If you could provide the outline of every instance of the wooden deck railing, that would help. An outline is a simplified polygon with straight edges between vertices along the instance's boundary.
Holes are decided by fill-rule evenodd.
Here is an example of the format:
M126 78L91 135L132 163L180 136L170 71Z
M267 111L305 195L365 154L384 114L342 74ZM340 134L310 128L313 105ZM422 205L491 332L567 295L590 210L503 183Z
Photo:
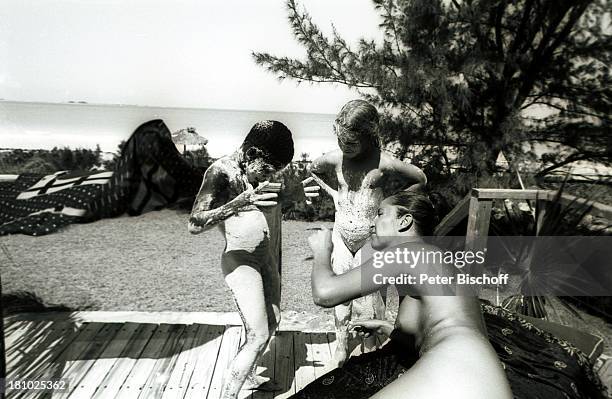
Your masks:
M557 195L556 191L548 190L496 189L490 188L473 188L470 194L466 195L442 220L434 230L435 236L446 236L467 217L468 219L465 246L466 250L478 250L486 248L487 238L489 230L490 219L493 201L497 199L532 200L540 204L541 209L545 209L541 205L554 199ZM575 201L582 203L586 202L590 207L590 214L594 216L612 220L612 206L562 193L560 199L561 203L566 205ZM538 231L542 221L542 212L537 223Z

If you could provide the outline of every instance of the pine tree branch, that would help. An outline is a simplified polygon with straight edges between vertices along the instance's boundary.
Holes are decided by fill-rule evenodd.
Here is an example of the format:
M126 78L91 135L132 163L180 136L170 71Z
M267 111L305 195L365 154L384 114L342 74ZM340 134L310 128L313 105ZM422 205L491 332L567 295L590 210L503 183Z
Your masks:
M563 160L541 170L534 175L535 178L541 177L561 167L574 162L582 160L588 160L600 158L606 158L606 155L604 154L592 152L586 152L582 153L578 153L572 154L567 157Z
M529 103L532 105L543 105L568 113L578 115L590 116L595 117L612 123L612 119L604 114L599 114L587 111L588 110L571 110L561 106L548 101L534 101Z
M288 0L288 4L293 16L297 21L297 26L302 38L311 44L311 49L314 48L319 54L329 68L332 72L336 72L341 78L345 80L343 74L333 66L331 62L327 58L323 50L319 46L312 38L312 35L306 32L303 25L305 20L308 20L308 14L300 15L297 9L297 6L294 0ZM311 21L307 21L313 26L314 26ZM296 26L294 23L294 29Z
M394 39L398 53L398 56L402 57L406 56L405 55L402 51L399 44L399 36L396 24L391 10L389 6L389 3L393 4L392 0L388 1L390 3L384 2L383 7L387 14L386 18L387 17L391 24L391 26L393 33Z

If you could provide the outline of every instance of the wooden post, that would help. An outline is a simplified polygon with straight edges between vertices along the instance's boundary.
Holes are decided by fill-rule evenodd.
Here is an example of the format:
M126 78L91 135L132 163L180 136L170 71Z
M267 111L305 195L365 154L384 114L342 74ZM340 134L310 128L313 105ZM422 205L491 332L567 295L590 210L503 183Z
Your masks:
M474 252L481 251L486 251L487 242L490 218L493 199L484 199L478 198L478 189L473 189L469 205L468 222L465 245L465 250ZM478 296L479 292L478 288L473 289L468 286L460 286L457 291L459 295ZM476 268L473 264L469 270L464 270L464 272L475 275L482 273L482 267Z
M478 198L478 190L474 188L469 204L468 223L466 236L465 249L475 251L482 250L486 250L487 239L488 235L490 219L492 207L492 199L482 199Z
M434 236L444 236L451 232L468 214L469 207L470 195L468 194L446 215L434 230Z

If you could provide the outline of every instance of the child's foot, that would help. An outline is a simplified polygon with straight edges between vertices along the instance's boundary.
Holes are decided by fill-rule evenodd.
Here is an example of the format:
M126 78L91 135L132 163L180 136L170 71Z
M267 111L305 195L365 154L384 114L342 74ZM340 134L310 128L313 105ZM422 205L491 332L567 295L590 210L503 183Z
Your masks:
M250 376L245 382L241 390L255 390L271 392L278 391L282 388L279 384L274 381L270 380L270 378L256 375L258 376Z

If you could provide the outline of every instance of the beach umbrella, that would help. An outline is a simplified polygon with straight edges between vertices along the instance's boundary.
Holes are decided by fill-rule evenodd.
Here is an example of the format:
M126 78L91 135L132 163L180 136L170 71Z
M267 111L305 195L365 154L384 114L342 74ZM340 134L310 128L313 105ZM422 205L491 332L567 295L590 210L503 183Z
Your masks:
M183 152L185 152L187 145L205 145L209 142L207 139L199 135L193 127L187 127L189 128L182 129L176 132L172 133L172 141L177 145L183 145Z

